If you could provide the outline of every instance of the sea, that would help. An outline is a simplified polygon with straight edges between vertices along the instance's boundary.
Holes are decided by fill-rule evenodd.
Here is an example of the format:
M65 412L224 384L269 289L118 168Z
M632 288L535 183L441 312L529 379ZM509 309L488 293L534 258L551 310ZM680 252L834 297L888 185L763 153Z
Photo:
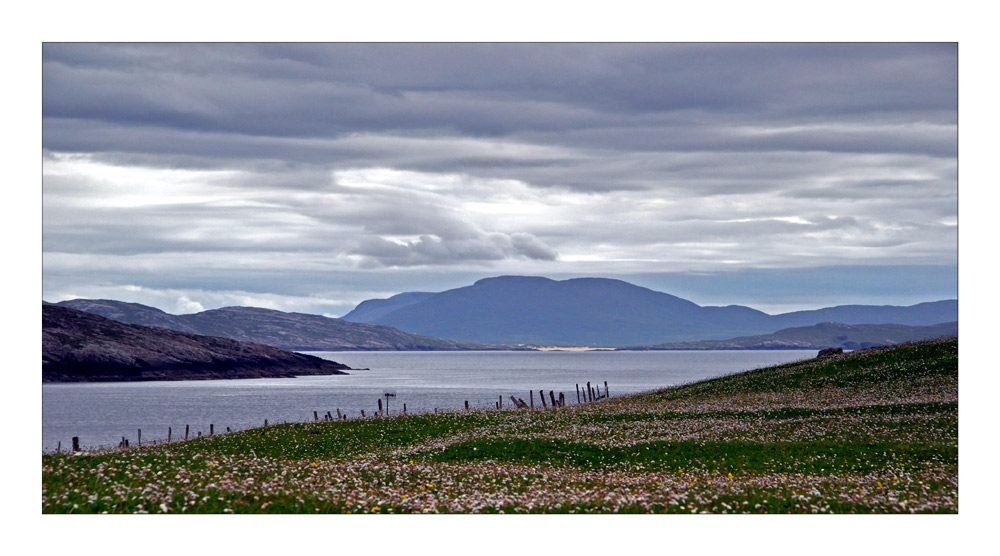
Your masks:
M48 383L42 385L42 452L68 451L75 436L84 450L118 446L125 438L132 445L175 440L212 433L218 434L277 423L310 421L340 414L352 419L370 417L381 411L390 415L466 410L495 410L500 398L504 409L512 409L510 395L541 407L540 392L563 394L568 405L578 403L577 387L586 392L586 385L612 396L647 391L778 364L815 357L815 350L641 351L565 351L304 352L356 368L347 375L297 377L293 378L99 383Z

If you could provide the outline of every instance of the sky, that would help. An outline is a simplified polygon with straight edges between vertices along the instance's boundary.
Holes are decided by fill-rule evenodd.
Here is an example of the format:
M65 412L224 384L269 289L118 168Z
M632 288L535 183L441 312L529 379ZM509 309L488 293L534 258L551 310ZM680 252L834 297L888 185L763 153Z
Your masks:
M42 45L42 296L50 303L78 297L129 300L181 314L237 304L342 317L361 301L409 291L443 291L497 275L617 278L707 305L742 304L772 313L852 303L904 305L958 297L958 47L956 43L92 43L47 42Z

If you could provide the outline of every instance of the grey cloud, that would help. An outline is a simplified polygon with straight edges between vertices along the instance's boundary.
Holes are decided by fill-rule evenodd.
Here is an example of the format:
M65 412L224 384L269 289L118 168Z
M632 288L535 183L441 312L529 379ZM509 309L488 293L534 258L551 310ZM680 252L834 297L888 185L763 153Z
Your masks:
M950 264L954 261L957 212L957 46L953 44L92 44L43 44L43 248L49 257L45 270L52 280L126 283L131 278L173 293L171 283L229 291L307 291L343 299L325 285L324 272L358 292L368 278L392 266L408 277L445 276L484 277L480 272L662 272L664 268L714 270L737 260L754 269L877 261L883 264ZM160 184L157 202L131 204L125 184L109 187L103 175L51 175L55 160L69 152L108 168L135 171L135 191L154 186L140 181L154 170L223 170L231 175L182 184L186 195ZM336 178L373 169L400 172L383 184L377 175L352 185Z
M351 250L351 254L360 256L364 267L395 266L402 267L497 261L508 259L517 259L556 260L557 253L530 234L519 233L510 235L499 233L492 233L470 238L454 239L422 236L415 240L403 242L393 242L377 236L369 236L357 241Z

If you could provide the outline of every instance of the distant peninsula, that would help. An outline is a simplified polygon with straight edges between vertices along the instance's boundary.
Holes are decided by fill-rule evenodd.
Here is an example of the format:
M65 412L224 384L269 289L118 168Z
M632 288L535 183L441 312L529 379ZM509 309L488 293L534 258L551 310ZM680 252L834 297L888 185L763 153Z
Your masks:
M787 328L771 334L741 337L723 340L709 340L690 342L678 342L628 348L622 348L629 350L720 350L819 349L838 347L851 350L890 345L946 337L958 337L958 323L954 322L925 326L910 326L894 324L870 324L852 325L826 322L811 326Z
M42 382L85 382L265 378L345 374L350 368L345 365L313 356L285 351L269 346L217 337L193 334L146 326L127 324L86 312L50 304L43 304L42 355Z

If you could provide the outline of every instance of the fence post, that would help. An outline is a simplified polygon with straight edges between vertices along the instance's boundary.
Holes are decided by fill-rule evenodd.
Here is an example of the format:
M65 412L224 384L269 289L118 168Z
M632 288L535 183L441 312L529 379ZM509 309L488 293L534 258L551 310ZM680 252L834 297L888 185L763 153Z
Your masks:
M214 435L214 424L210 424L210 428L209 433L210 436Z
M170 443L172 438L172 428L170 427L168 427L168 437L167 442Z
M543 409L547 408L547 407L543 390L540 390L540 397L542 405L543 405Z
M468 400L465 400L465 410L468 411L469 411L469 404Z
M605 397L609 397L609 392L608 385L607 381L604 381L605 389Z
M581 403L580 390L579 384L576 384L576 391L578 400L578 404L580 404Z
M264 421L264 427L267 427L268 425L268 421L266 418Z
M379 398L378 401L378 412L381 413L382 413L383 409L383 407L381 398Z
M318 412L316 411L314 411L314 420L317 421L318 421Z
M530 406L530 407L532 410L534 406L533 403L533 390L529 390Z
M406 415L407 413L406 403L404 403L403 406L403 414Z
M72 436L72 452L76 452L80 451L79 442L79 437L74 436L73 438Z
M592 402L593 400L593 394L589 380L586 385L587 391L588 401Z
M137 440L137 444L140 448L141 446L141 429L138 429Z
M557 407L556 397L555 399L554 391L550 390L549 394L552 405L553 408Z

